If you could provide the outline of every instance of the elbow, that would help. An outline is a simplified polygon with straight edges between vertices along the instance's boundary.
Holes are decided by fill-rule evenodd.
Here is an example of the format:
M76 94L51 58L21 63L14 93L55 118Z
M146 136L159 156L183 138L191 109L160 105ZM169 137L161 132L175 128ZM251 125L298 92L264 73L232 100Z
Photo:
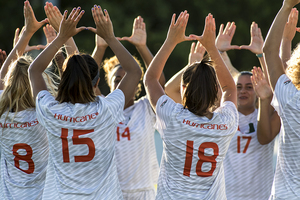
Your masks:
M259 136L259 132L257 135L257 139L260 144L262 145L266 145L270 143L273 139L267 137L263 137Z

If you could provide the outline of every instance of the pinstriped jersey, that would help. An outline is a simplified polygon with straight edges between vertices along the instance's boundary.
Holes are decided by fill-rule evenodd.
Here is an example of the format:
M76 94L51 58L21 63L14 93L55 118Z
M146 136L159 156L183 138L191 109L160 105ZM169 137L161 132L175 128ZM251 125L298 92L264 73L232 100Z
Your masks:
M117 171L115 161L115 142L116 138L115 129L118 122L123 120L124 95L122 91L117 89L105 98L98 96L94 102L83 104L60 103L54 99L48 91L40 91L36 99L37 109L37 117L41 124L46 128L49 141L49 157L46 181L44 190L43 199L89 199L122 199L122 195L117 175Z
M15 112L8 112L7 118L5 119L7 113L3 114L0 119L0 123L1 131L0 135L1 149L1 159L0 163L1 167L0 184L0 199L14 199L23 200L32 199L41 199L45 182L49 148L48 147L48 142L45 129L37 121L35 109L33 108L18 112L15 116Z
M159 169L156 154L154 139L155 127L154 129L155 119L155 114L151 107L149 100L145 97L142 97L131 106L124 110L124 114L125 120L119 123L116 130L117 135L116 150L117 171L122 191L130 192L153 189L155 184L157 184Z
M226 195L228 200L261 200L268 199L271 193L271 190L274 173L273 172L273 157L274 141L262 146L257 139L257 120L258 112L256 108L255 111L247 116L239 112L239 127L232 139L224 161L225 180L226 188Z
M181 104L177 104L167 96L163 95L158 101L156 107L157 118L156 125L157 129L160 133L162 138L164 147L161 164L158 185L158 189L156 199L217 199L219 200L226 199L223 162L231 139L237 128L238 114L235 105L229 101L222 103L221 107L214 111L212 119L195 115L186 109L185 110Z
M296 199L300 199L300 153L299 149L300 145L300 134L299 130L300 124L300 93L297 89L284 73L277 81L275 88L273 97L272 104L280 116L282 125L280 134L279 139L279 144L277 164L275 174L272 190L272 199L287 199L291 200Z

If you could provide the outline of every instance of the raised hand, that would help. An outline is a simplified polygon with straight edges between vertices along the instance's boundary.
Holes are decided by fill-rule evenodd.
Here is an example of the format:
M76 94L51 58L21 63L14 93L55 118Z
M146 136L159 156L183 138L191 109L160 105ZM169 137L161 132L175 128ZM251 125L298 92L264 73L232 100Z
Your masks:
M39 22L37 21L32 8L28 0L26 0L24 3L24 8L25 26L25 30L23 31L29 32L27 33L33 34L41 27L46 23L48 22L48 19L45 19Z
M47 25L43 27L43 30L46 38L47 44L48 45L55 39L57 35L55 30L54 29L51 25L47 24Z
M244 49L246 49L251 51L252 53L257 54L262 54L263 52L262 48L263 48L264 41L262 35L261 30L258 26L257 23L253 22L252 23L250 28L251 40L249 45L243 45L239 48Z
M96 28L90 27L88 27L88 29L101 37L105 40L109 39L110 38L114 38L113 26L107 10L104 10L104 14L100 6L94 5L94 6L92 9L92 13Z
M197 45L194 41L191 45L191 47L189 55L189 62L188 64L190 65L195 62L200 62L203 58L204 55L206 51L202 44L201 44L198 40Z
M45 12L50 24L55 30L57 32L59 32L59 29L61 21L63 17L61 13L58 8L51 3L46 2L46 4L44 8Z
M215 19L214 19L212 14L210 12L207 17L205 19L205 25L203 33L201 36L192 35L191 37L196 39L204 46L207 51L209 51L210 48L216 47L215 42L216 38L216 34Z
M142 17L140 16L138 16L138 17L134 19L133 27L132 31L132 35L129 37L123 37L118 40L124 40L128 41L134 45L137 46L141 46L146 45L147 36L146 31L146 26L144 22Z
M15 34L13 42L13 47L15 47L20 38L23 33L25 29L25 27L23 27L21 31L21 32L20 34L20 30L18 27L15 31ZM30 46L27 44L25 48L24 53L29 52L33 50L37 50L44 49L45 47L45 45L40 45Z
M216 39L216 45L218 49L218 50L223 51L227 51L233 49L239 49L240 47L236 45L231 45L231 42L234 35L235 34L236 26L234 22L228 22L226 25L225 30L224 28L224 24L221 24L220 26L219 33Z
M62 38L65 38L66 40L72 37L81 31L85 29L86 29L86 27L82 27L76 28L77 25L79 21L83 15L84 14L84 10L80 11L82 9L80 7L76 8L73 8L67 19L67 11L64 12L63 18L61 22L59 31L58 36Z
M181 42L189 40L193 40L194 38L190 36L185 36L185 32L189 16L189 15L186 10L185 12L181 12L176 21L175 23L176 14L173 14L170 26L168 32L167 36L167 40L171 41L175 44L177 44Z
M264 74L261 69L262 68L253 67L252 71L253 75L252 77L251 75L251 79L253 86L253 87L255 91L257 96L263 100L268 98L272 98L273 93L271 88Z
M297 31L299 32L299 28L297 28L298 16L298 10L295 8L294 7L291 11L289 16L288 21L285 26L283 34L283 39L285 39L289 41L292 41Z
M6 51L5 51L1 49L0 50L0 68L1 68L3 64L7 57Z

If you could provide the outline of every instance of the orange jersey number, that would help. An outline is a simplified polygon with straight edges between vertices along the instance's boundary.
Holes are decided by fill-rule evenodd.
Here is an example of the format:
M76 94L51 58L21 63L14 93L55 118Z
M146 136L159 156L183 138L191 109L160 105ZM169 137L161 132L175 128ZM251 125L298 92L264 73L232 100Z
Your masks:
M198 155L199 159L196 166L196 174L201 177L207 177L212 176L214 171L216 167L216 163L217 163L216 159L219 154L219 148L217 144L212 142L203 142L199 147L198 151ZM192 163L193 153L193 143L195 142L188 140L186 146L186 155L184 169L183 175L188 176L190 176L191 167ZM211 167L210 171L204 172L202 170L202 165L204 162L208 162L211 163ZM206 149L209 148L213 149L214 154L212 156L208 156L204 154L204 150Z
M90 161L94 158L95 154L95 146L93 140L90 138L79 138L80 135L88 134L89 133L94 132L94 130L78 130L74 129L73 132L73 138L72 136L73 145L82 145L84 144L88 146L89 150L89 151L88 155L74 156L75 163L76 162L86 162ZM70 162L69 153L68 142L67 138L68 136L68 129L62 128L61 136L62 142L63 162Z
M13 146L13 155L15 156L14 161L14 163L15 167L16 167L22 171L28 174L30 174L34 172L35 166L33 160L31 159L32 157L33 152L31 147L27 144L23 143L18 143ZM20 160L28 163L28 169L26 170L20 168L19 163ZM20 149L25 149L27 154L25 155L20 155L17 151Z

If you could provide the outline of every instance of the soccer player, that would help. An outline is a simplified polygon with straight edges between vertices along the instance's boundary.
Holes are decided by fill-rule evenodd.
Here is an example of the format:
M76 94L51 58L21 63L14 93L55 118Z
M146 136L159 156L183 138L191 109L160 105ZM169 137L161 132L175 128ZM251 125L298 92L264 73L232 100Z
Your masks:
M37 115L40 122L47 130L49 141L49 159L47 171L47 176L43 195L43 199L122 199L122 195L117 175L114 153L116 136L115 131L116 125L123 120L123 108L131 98L135 91L135 87L139 81L141 75L141 71L138 65L129 53L114 36L112 23L106 10L103 12L100 6L95 5L92 9L92 13L97 28L76 27L84 12L80 7L74 8L67 18L67 11L64 12L58 35L50 45L34 60L29 69L30 80L33 93L36 98L37 110ZM95 96L94 92L97 86L99 79L99 74L92 76L90 72L90 57L76 54L68 57L64 64L60 85L58 87L58 93L56 97L51 96L47 89L41 75L59 48L70 38L85 29L89 29L103 38L118 57L126 73L123 79L116 90L105 98L99 96ZM94 59L92 65L98 66Z
M267 80L264 75L261 75L261 70L254 68L255 73L253 74L249 71L244 71L240 73L233 67L226 52L231 49L238 49L239 47L235 45L231 45L231 41L233 37L236 27L235 22L228 22L225 29L223 23L220 27L219 33L216 40L216 45L221 53L222 58L226 61L228 67L232 73L237 72L236 84L237 90L237 106L239 113L239 127L231 141L224 163L224 167L226 188L226 195L228 199L233 200L243 199L248 200L267 199L271 192L271 188L274 175L273 171L273 159L274 139L280 130L280 120L277 114L271 105L272 96L272 92ZM265 71L266 72L265 62L262 53L263 40L261 32L257 24L253 22L250 29L251 37L250 45L244 45L240 48L249 50L256 55ZM251 76L257 77L255 83L252 83ZM261 82L262 79L265 84L256 84ZM255 107L258 100L258 109Z
M285 0L271 26L265 41L263 49L267 65L271 86L274 92L272 103L281 119L282 125L282 130L279 139L279 151L275 175L273 183L272 193L270 199L300 199L300 167L300 153L298 149L300 145L300 135L298 129L300 124L299 103L299 91L300 87L299 82L300 78L299 74L300 70L299 59L299 55L300 49L298 44L287 64L287 68L284 72L284 65L279 55L280 47L285 26L293 7L300 3L300 0Z
M225 185L223 169L223 162L231 139L237 127L238 115L236 107L236 87L233 79L220 56L215 44L215 22L213 17L210 13L206 18L204 31L202 36L185 36L185 31L189 15L186 10L180 14L176 22L174 13L166 40L161 48L152 61L146 73L144 81L147 93L150 97L151 106L156 110L157 117L156 126L162 137L164 144L164 150L161 165L156 199L226 199L225 190ZM211 62L207 59L194 63L183 73L181 85L182 104L176 104L172 99L165 95L164 91L158 81L167 60L172 51L178 43L196 38L204 46L211 57ZM211 109L217 100L218 94L218 80L222 89L223 97L220 108L212 112ZM212 67L212 61L214 62L214 68Z

